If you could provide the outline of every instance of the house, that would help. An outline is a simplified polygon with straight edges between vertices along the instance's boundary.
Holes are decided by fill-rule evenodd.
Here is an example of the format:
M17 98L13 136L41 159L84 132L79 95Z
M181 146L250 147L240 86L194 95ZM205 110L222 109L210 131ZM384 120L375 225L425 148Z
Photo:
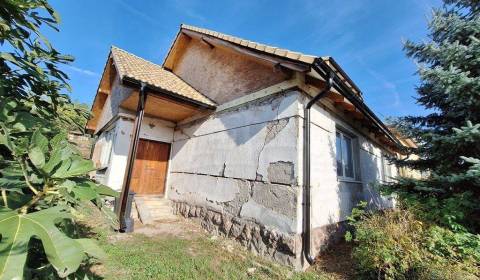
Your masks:
M111 48L92 108L93 115L86 128L97 137L92 159L97 164L96 179L123 193L119 215L124 220L127 190L136 192L137 202L146 197L169 201L175 214L198 220L205 229L234 239L259 254L298 268L306 267L325 246L341 237L345 219L360 200L366 200L374 207L391 207L392 201L377 194L370 184L396 175L397 170L384 158L397 152L399 141L363 101L362 93L332 57L317 57L261 44L201 28L182 25L162 65L155 64L115 47Z

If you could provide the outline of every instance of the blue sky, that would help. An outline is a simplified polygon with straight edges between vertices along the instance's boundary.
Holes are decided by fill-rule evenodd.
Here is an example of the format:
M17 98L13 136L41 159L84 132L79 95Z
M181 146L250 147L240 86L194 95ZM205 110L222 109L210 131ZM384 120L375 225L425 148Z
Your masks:
M409 0L395 1L391 0L283 1L191 1L169 0L164 1L148 0L86 0L76 1L54 0L50 2L61 15L60 33L46 32L47 36L57 49L75 57L76 61L64 69L70 76L73 89L71 95L74 100L91 104L111 45L115 45L160 65L181 23L207 28L239 37L308 54L333 56L364 93L365 101L380 118L410 114L421 114L425 111L415 103L416 65L402 52L402 40L407 39L418 41L426 38L426 24L432 7L441 5L438 0Z

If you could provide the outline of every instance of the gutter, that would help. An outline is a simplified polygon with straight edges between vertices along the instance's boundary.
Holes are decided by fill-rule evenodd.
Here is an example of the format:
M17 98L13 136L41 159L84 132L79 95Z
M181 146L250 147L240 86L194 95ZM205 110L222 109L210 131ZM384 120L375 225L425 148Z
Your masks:
M361 112L369 119L373 122L376 127L387 136L390 140L396 144L401 147L402 146L399 141L385 125L365 104L350 88L346 86L342 80L333 72L333 87L357 108ZM313 62L312 67L320 76L326 80L330 77L330 73L332 73L334 69L333 69L322 59L318 58ZM335 67L336 62L329 58L328 61L332 63Z
M310 153L311 145L311 134L310 132L311 128L310 111L311 107L328 93L331 89L334 83L333 76L333 71L330 71L326 87L308 102L304 109L304 146L304 189L304 204L303 211L304 215L303 224L304 229L303 230L302 247L304 256L309 264L313 264L315 257L311 255L311 193L311 187L310 183L311 179L311 151Z
M163 95L171 99L173 99L179 102L185 103L186 101L190 105L194 107L203 108L214 110L216 106L203 103L177 94L145 83L139 80L126 76L122 77L122 83L127 86L135 88L139 88L143 85L147 91L151 94L156 94Z

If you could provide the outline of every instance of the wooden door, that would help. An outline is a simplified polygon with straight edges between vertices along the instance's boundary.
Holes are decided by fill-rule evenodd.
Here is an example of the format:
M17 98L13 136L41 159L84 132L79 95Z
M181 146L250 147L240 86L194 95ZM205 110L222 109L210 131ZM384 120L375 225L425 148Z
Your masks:
M168 163L170 150L170 144L154 141L144 139L140 139L138 144L136 156L133 169L130 189L138 194L152 194L163 195L165 190L165 185L168 167Z

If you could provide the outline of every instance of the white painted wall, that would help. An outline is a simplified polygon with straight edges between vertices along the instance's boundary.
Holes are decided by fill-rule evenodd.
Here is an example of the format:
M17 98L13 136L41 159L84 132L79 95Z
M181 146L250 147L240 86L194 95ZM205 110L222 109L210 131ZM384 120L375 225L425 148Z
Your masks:
M111 120L119 113L128 113L128 111L124 109L119 107L121 102L126 98L132 93L132 89L121 85L120 80L118 76L116 76L112 85L111 92L108 97L101 112L101 116L100 117L96 129L96 133L100 130Z
M391 207L392 203L388 198L382 197L370 186L372 183L382 179L382 150L345 122L335 116L318 105L314 105L311 110L311 174L312 228L320 227L345 220L352 210L360 200L366 200L376 207ZM336 168L336 150L335 143L337 130L342 130L354 136L354 160L356 175L354 180L343 180L337 177ZM299 135L301 135L298 151L300 151L299 157L303 157L303 108L300 112L302 116ZM302 221L298 218L297 230L301 231ZM298 213L301 214L302 206L298 204Z
M302 206L301 202L303 179L303 107L307 98L296 91L276 99L266 98L264 103L253 102L233 110L212 115L207 118L179 126L175 131L172 149L170 199L183 200L199 205L203 204L222 211L221 203L232 202L243 192L236 185L234 179L271 183L269 169L273 162L293 162L294 176L291 191L296 194L293 202L284 196L272 197L270 199L296 204L296 214L288 216L282 215L279 207L264 207L267 202L264 198L260 203L250 200L242 205L242 217L249 217L268 225L272 225L272 216L281 221L276 228L289 232L302 233ZM381 197L371 188L369 184L382 178L381 149L370 142L348 124L315 104L311 112L312 127L311 134L311 144L312 226L316 228L345 220L355 205L361 200L367 199L371 203L381 207L390 207L389 201ZM356 176L354 180L347 181L337 178L336 163L335 135L338 128L354 136L354 149ZM272 139L266 141L275 129L279 130ZM220 176L228 179L211 178L207 176Z

